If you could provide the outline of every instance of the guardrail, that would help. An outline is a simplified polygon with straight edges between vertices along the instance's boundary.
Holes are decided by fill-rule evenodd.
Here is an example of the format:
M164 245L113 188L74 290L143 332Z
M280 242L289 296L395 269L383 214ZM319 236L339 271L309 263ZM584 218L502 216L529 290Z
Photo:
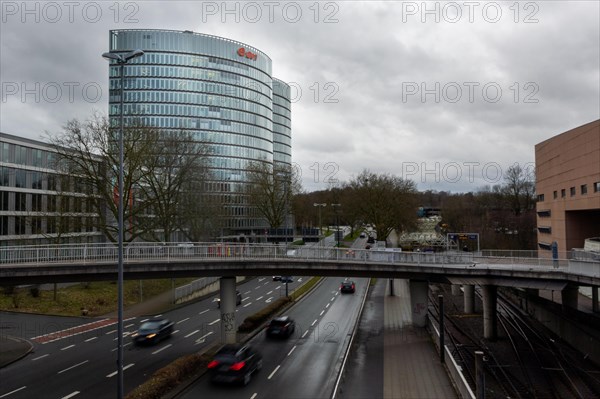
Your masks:
M291 246L256 244L182 243L142 243L136 242L126 246L123 251L124 262L159 261L222 259L285 259L320 260L325 261L340 260L349 261L421 264L467 264L473 262L473 254L461 252L428 253L422 252L406 252L372 249L368 250L322 247ZM85 264L117 262L118 250L114 244L70 244L66 245L0 247L0 264L24 264L81 263Z

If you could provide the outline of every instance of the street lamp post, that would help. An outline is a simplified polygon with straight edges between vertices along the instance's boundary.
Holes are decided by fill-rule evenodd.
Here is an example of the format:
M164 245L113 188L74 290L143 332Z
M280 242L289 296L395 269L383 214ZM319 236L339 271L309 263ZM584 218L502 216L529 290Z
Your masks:
M322 225L321 224L321 208L325 207L328 204L324 203L314 203L314 207L318 207L319 228L319 247L321 250L322 245L321 236ZM323 251L320 251L320 256L320 258L322 254L321 253Z
M336 218L336 234L337 248L341 247L340 246L340 231L339 221L338 208L342 205L338 203L334 203L329 205L334 208L334 210Z
M118 301L118 357L117 361L118 387L117 398L122 399L124 394L123 383L123 233L124 229L123 214L123 166L124 162L123 125L123 107L124 85L124 67L127 62L132 59L144 55L143 51L138 49L122 55L108 52L102 55L104 59L116 61L119 66L120 74L120 89L119 144L119 168L118 191L119 196L118 201Z

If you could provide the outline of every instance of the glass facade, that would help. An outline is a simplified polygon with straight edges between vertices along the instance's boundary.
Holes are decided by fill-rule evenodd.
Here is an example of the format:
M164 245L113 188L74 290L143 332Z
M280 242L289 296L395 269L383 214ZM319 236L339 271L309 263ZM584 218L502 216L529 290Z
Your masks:
M110 51L116 53L142 49L145 55L129 61L125 67L123 109L125 125L138 121L165 131L189 131L199 142L211 147L210 165L212 181L208 185L209 191L225 200L224 214L228 231L251 233L268 227L265 221L248 202L244 195L247 178L246 171L250 163L255 161L280 162L291 165L291 114L290 87L282 81L272 78L272 63L268 56L252 46L225 38L185 31L151 30L112 30L110 34ZM109 114L112 123L118 124L120 87L119 68L113 63L110 72Z
M83 228L81 222L90 222L96 215L94 208L89 205L80 207L80 202L85 195L77 186L65 186L66 179L55 167L56 149L45 143L2 133L0 133L0 246L25 245L37 245L63 243L87 243L104 241L102 234L93 227ZM60 210L55 204L61 204ZM56 228L58 222L63 224Z

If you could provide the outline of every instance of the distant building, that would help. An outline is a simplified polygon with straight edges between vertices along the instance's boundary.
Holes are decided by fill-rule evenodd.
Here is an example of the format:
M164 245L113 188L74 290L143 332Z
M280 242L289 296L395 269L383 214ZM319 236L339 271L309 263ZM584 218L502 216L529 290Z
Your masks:
M104 235L95 229L92 222L96 215L78 185L77 179L60 173L55 169L57 151L55 147L42 142L6 134L0 132L0 246L45 244L54 243L83 243L104 241Z
M191 32L151 29L110 30L110 51L118 53L141 49L145 55L130 61L125 71L124 125L138 121L166 132L186 131L192 133L196 141L212 149L209 166L212 176L207 185L208 192L224 201L225 234L263 235L268 225L257 209L249 204L245 191L248 181L247 170L250 163L259 161L291 167L291 109L290 86L272 76L272 61L266 54L252 46L226 38ZM113 123L118 123L120 86L119 68L112 66L110 70L110 87L109 114Z
M538 247L540 256L551 257L553 243L557 243L560 258L567 257L567 252L575 248L583 248L586 238L600 237L600 120L596 120L543 141L535 146Z

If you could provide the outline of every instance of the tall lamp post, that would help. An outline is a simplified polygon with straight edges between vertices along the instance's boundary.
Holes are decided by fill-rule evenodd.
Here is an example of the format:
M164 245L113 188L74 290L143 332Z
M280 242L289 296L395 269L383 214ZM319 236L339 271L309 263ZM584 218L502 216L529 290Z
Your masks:
M328 204L324 203L314 203L314 207L318 207L319 228L319 248L323 247L322 246L321 237L321 231L322 227L321 222L321 208L325 207ZM322 255L320 250L320 257Z
M123 128L123 107L124 85L124 67L127 62L132 59L144 55L143 51L138 49L125 54L119 54L107 52L101 55L104 59L116 61L119 66L120 76L120 89L119 144L119 169L118 192L119 196L118 201L118 297L118 357L117 362L118 386L117 399L123 398L124 389L123 376L123 233L124 229L123 216L123 168L124 159Z
M336 218L336 234L337 248L341 247L340 246L340 230L339 221L338 208L341 207L341 204L337 203L333 203L329 205L334 208L334 210Z

